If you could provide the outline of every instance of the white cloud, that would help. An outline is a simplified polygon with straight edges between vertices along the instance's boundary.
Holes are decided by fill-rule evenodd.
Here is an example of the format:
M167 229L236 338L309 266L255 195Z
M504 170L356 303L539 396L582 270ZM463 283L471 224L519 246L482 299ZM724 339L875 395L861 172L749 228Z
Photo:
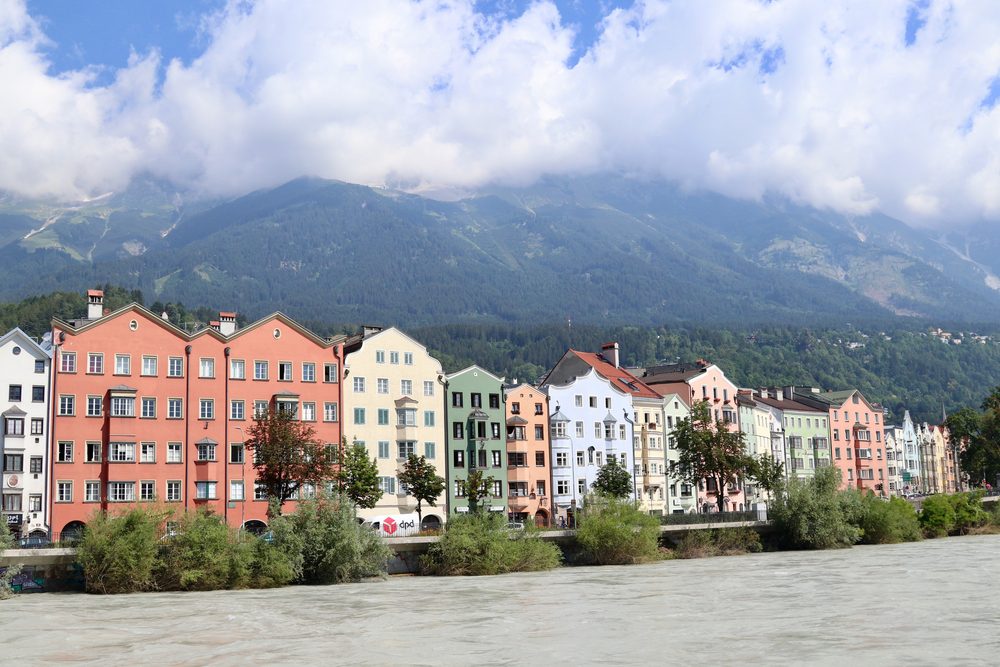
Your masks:
M779 192L797 201L857 214L877 208L920 225L1000 218L1000 106L981 105L1000 69L1000 16L990 0L957 4L936 0L924 12L926 22L910 46L904 41L908 1L807 3L734 0L671 2L652 0L606 15L599 40L570 68L574 36L549 1L497 18L477 14L471 0L413 2L322 0L235 2L205 21L206 51L192 63L161 63L157 53L134 57L109 86L99 85L88 70L54 77L43 55L44 37L19 0L0 0L0 86L15 93L0 103L0 188L31 194L74 196L120 187L133 174L144 170L209 193L236 194L306 175L419 189L472 188L489 183L525 184L541 175L609 170L654 174L741 198Z

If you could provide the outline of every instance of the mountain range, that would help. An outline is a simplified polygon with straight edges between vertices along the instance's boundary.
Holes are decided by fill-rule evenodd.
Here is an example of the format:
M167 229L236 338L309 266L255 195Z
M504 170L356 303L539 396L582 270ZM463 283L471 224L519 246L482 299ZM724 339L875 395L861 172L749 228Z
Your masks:
M80 289L106 282L142 290L148 299L238 310L251 317L277 310L308 320L416 325L451 322L712 323L797 323L871 321L901 317L964 322L1000 322L1000 237L989 227L944 233L917 229L879 213L853 217L801 206L776 198L748 201L686 190L673 184L609 176L546 179L525 188L491 188L449 201L334 181L305 178L229 200L196 200L153 178L138 178L127 190L73 203L24 199L8 193L0 195L0 298L9 300L55 290Z

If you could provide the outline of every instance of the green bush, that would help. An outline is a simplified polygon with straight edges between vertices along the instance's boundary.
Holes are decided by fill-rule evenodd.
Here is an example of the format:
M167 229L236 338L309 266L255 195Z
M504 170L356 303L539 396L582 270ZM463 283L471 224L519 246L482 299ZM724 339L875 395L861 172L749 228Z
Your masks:
M922 533L917 513L911 504L902 498L894 497L887 502L869 493L861 499L862 512L856 524L862 531L861 543L870 544L886 544L922 540Z
M107 515L97 511L89 521L77 549L77 559L85 572L86 591L101 594L127 593L151 590L157 588L154 573L157 568L160 532L166 513L144 508L134 508L117 515Z
M952 494L948 497L955 514L954 531L960 534L966 534L972 530L984 526L989 522L989 516L983 508L982 502L983 492L979 491Z
M427 553L421 559L421 569L426 574L454 576L471 576L500 574L514 572L548 570L559 566L561 559L561 553L555 544L541 540L539 531L532 526L526 526L523 530L512 531L508 529L505 516L497 514L488 513L457 516L449 520L439 541L431 545Z
M271 521L268 538L264 539L244 534L244 539L249 539L252 556L247 575L246 586L250 588L270 588L286 585L302 578L303 562L303 540L296 532L290 521L282 516L275 516Z
M805 549L822 549L852 546L861 536L861 530L850 522L856 518L859 511L856 499L839 491L840 475L837 469L830 467L818 469L814 477L806 480L791 480L768 511L778 539L785 547Z
M919 517L919 522L926 536L931 537L937 537L946 536L954 530L956 518L954 507L946 495L931 495L923 499L921 511Z
M18 575L21 569L21 565L9 565L0 576L0 600L7 599L14 595L11 586L12 579ZM0 521L0 551L12 548L14 544L14 540L5 521Z
M366 578L385 575L391 551L374 532L357 521L355 505L345 498L335 495L301 502L294 514L288 516L288 521L301 543L301 582L308 584L329 584L356 581ZM286 548L292 553L292 545L286 541Z
M640 563L655 560L659 557L658 543L660 532L658 519L640 511L631 501L599 497L589 498L576 535L577 541L588 559L599 565Z
M226 525L220 516L202 511L184 513L180 516L174 531L162 539L155 575L158 586L161 590L213 590L243 587L247 586L253 553L252 544L235 530Z
M689 531L683 536L675 550L674 555L678 558L685 559L744 554L760 552L763 548L758 532L748 528L729 528L725 529L697 530Z

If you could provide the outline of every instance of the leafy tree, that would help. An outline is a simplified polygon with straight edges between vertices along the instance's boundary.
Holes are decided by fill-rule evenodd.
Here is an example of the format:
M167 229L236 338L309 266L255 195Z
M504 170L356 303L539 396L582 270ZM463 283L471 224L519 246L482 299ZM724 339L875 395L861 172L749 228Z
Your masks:
M303 484L310 483L318 486L335 477L334 460L336 455L315 439L314 429L306 423L296 420L291 413L281 410L269 410L264 414L257 416L248 430L246 446L251 452L258 482L264 486L270 500L269 515L280 514L282 507L287 500L294 496Z
M634 503L620 498L595 495L588 499L584 518L581 522L576 534L576 539L582 548L586 558L599 565L614 564L628 564L651 561L657 557L660 526L658 519L639 510Z
M633 482L632 477L626 469L619 463L617 458L610 457L598 472L596 479L592 487L595 492L610 498L624 499L633 493Z
M441 476L437 475L435 467L427 461L425 456L418 457L411 453L406 462L403 469L398 475L398 481L406 489L407 494L415 498L417 502L418 523L422 523L422 503L425 502L432 507L436 506L436 500L444 490L446 482Z
M342 443L345 453L336 474L336 480L339 491L353 501L358 507L367 508L373 508L382 497L377 464L375 458L369 458L366 446L357 442L350 447L346 447L346 437Z
M813 478L805 480L792 479L784 492L779 494L777 502L768 510L779 539L788 547L807 549L824 549L851 546L861 538L861 529L852 524L851 517L857 513L851 510L848 495L839 492L840 474L836 467L818 468Z
M481 468L477 468L470 471L467 477L466 484L466 491L470 512L476 515L480 510L480 504L482 500L490 498L492 494L491 491L495 479L491 476L485 476Z
M928 537L940 537L948 535L955 527L956 520L954 507L945 495L937 494L923 499L919 519L920 525Z
M690 483L696 484L703 479L713 481L717 490L717 503L719 511L724 511L727 484L748 476L752 466L752 458L745 453L742 433L730 431L727 424L721 421L713 421L707 400L694 404L690 417L679 421L674 433L678 452L678 460L671 465L673 474Z
M784 465L769 454L761 454L760 456L751 459L748 469L748 476L756 482L757 486L766 492L770 496L784 488L785 474Z
M161 536L161 528L168 513L154 511L150 508L136 507L118 515L111 515L97 511L89 520L78 547L77 558L86 573L86 588L88 592L105 594L126 593L153 590L156 586L155 573L159 559L159 540Z

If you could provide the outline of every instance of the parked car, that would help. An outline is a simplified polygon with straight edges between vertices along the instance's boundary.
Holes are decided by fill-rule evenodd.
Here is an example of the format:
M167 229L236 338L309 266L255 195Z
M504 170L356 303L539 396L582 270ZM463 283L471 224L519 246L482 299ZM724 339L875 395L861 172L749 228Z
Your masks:
M20 548L32 549L37 548L46 548L51 547L51 539L47 536L29 536L20 539L19 544Z
M508 530L523 530L525 525L521 522L515 521L509 521L507 525Z

